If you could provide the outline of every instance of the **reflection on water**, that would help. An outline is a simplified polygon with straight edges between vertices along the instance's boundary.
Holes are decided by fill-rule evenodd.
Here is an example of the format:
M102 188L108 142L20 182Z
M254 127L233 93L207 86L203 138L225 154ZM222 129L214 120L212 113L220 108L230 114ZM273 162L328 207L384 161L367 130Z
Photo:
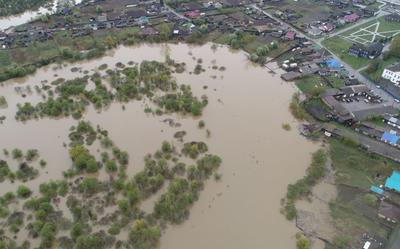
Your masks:
M25 98L15 93L14 87L39 84L46 79L49 83L59 77L68 79L83 75L84 70L92 72L106 62L110 67L119 62L126 64L130 61L139 62L143 60L164 60L167 53L176 61L186 63L186 73L176 75L177 82L190 84L197 97L206 94L210 102L201 118L211 132L211 136L206 138L205 129L197 129L198 119L173 115L153 116L143 112L146 101L127 103L124 111L119 103L112 104L106 111L100 112L91 109L85 114L85 118L109 131L110 135L118 146L130 154L129 176L141 170L143 156L157 149L163 140L174 141L173 135L176 131L185 130L188 134L186 140L206 140L211 152L223 157L223 164L220 170L222 181L209 180L199 199L192 208L189 219L181 225L168 227L161 240L161 249L194 249L215 248L224 249L263 248L294 249L296 228L279 213L281 198L285 195L287 184L303 176L311 158L311 153L319 147L298 135L295 122L288 111L289 101L295 90L292 85L282 82L278 75L271 75L265 68L255 67L248 63L244 52L232 53L225 46L213 51L210 44L198 48L178 43L178 45L142 45L138 47L121 47L104 57L93 61L60 66L52 65L39 70L35 75L27 77L17 83L9 80L1 89L2 95L6 96L10 108L0 111L0 115L6 115L7 119L0 129L0 149L17 147L22 149L37 148L49 163L40 177L40 181L61 178L63 170L68 169L71 163L63 143L68 141L68 128L77 122L69 118L56 120L47 118L35 121L30 121L25 124L14 121L15 105L26 101L39 102L41 97L33 93ZM203 61L204 74L196 75L191 73L200 57ZM183 125L178 128L168 126L163 120L170 117ZM281 128L282 123L290 123L293 129L287 132ZM15 189L14 184L1 187L0 192ZM39 178L29 183L33 189L37 189ZM214 70L213 65L226 67L226 71ZM151 210L151 203L145 203L145 210ZM72 74L72 67L77 67L81 70Z

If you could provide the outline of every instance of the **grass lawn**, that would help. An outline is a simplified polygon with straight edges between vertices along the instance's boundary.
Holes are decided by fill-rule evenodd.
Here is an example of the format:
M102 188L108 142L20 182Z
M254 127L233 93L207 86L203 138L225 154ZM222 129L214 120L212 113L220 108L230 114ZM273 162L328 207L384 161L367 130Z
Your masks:
M0 66L7 66L11 64L11 59L10 52L7 50L0 50Z
M339 88L344 86L344 80L338 77L331 75L332 76L328 76L327 79L330 83L331 84L336 88Z
M380 184L375 179L375 175L379 174L382 176L388 176L391 174L392 170L398 168L396 163L390 160L367 152L355 146L336 139L330 139L330 145L332 162L333 166L336 171L336 182L362 188L367 189L373 184Z
M299 89L304 93L306 94L313 95L322 91L325 89L329 88L328 87L322 78L318 75L313 75L305 77L304 77L296 81L296 84Z
M389 22L384 19L384 17L381 17L376 20L374 20L358 26L343 33L340 35L345 36L350 35L360 30L361 29L365 29L371 31L375 31L375 26L369 27L370 26L378 22L379 20L380 24L379 29L378 28L377 32L381 32L392 31L400 30L400 26L398 23L394 22ZM392 33L388 33L388 36L392 35ZM362 32L360 33L356 33L358 34L362 34Z
M245 44L243 48L246 52L250 53L250 54L256 51L257 47L264 45L266 45L266 44L261 42L257 39L254 39L254 40L250 42Z
M334 36L334 37L326 39L322 42L329 50L338 56L344 61L354 68L354 69L358 69L363 67L367 65L371 61L368 59L355 57L348 54L348 50L352 45L352 43L343 39L337 36Z
M229 40L229 38L230 34L228 33L222 33L222 34L214 39L213 42L220 44L228 44Z

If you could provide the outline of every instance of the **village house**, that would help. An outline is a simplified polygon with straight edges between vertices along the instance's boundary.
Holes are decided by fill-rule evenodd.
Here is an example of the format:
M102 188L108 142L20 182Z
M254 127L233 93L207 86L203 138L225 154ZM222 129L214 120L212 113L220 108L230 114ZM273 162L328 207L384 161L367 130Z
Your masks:
M387 124L397 129L400 129L400 120L397 118L393 116L388 115L384 115L383 117L383 121Z
M326 32L330 32L334 30L335 28L335 26L333 24L329 23L324 23L320 25L319 28L322 31L328 33Z
M373 124L369 122L362 122L354 129L357 131L367 136L371 137L375 139L381 139L384 133L384 130L379 126Z
M184 14L184 16L189 18L191 19L195 19L200 18L201 14L199 10L191 10L193 11L189 11Z
M392 14L385 16L385 20L389 22L400 22L400 14L395 13L393 14Z
M159 32L153 28L151 27L146 27L142 29L141 29L139 33L141 36L146 37L156 36L159 35Z
M383 45L381 43L377 42L375 43L373 43L367 46L362 45L357 43L353 44L349 49L348 54L357 57L373 59L377 57L381 54L383 49Z
M383 73L382 74L382 78L385 79L386 79L393 83L397 85L400 84L400 63L397 64L392 66L384 69Z
M307 33L313 36L320 36L323 32L322 30L314 26L311 26L307 31Z
M371 7L367 7L362 10L363 12L363 16L368 18L369 17L375 16L377 14L378 10L379 9Z
M0 30L0 41L2 41L6 40L6 39L8 36L5 32L1 32Z
M380 204L378 211L378 217L379 217L388 221L392 223L397 223L400 219L400 208L396 206L385 201L382 201Z
M344 18L345 22L349 23L353 23L359 20L360 18L361 17L357 14L355 13L351 13L353 14L345 15Z
M384 185L386 189L398 192L400 192L400 172L398 171L393 171L391 176L390 177L386 179L385 184L386 185Z
M293 41L296 37L296 33L293 31L289 31L285 34L284 39L284 40L291 41Z
M130 10L126 12L126 16L129 18L134 19L141 18L139 17L145 16L147 15L146 11L142 9L133 9L135 10Z

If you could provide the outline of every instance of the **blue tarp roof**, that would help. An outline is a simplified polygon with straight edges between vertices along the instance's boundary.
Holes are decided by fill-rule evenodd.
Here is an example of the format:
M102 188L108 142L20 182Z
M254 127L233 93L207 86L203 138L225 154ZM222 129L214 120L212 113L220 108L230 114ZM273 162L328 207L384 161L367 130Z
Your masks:
M384 132L384 134L383 134L381 139L385 141L390 143L391 144L396 144L399 139L399 137L395 134L393 134L389 132Z
M393 171L392 175L386 180L385 185L386 188L395 190L399 192L400 192L400 172L396 171Z
M326 63L328 67L334 69L338 69L342 67L340 66L342 66L340 62L334 59L330 59L326 61Z
M384 190L376 186L371 186L370 189L371 191L380 195L383 195L384 194Z

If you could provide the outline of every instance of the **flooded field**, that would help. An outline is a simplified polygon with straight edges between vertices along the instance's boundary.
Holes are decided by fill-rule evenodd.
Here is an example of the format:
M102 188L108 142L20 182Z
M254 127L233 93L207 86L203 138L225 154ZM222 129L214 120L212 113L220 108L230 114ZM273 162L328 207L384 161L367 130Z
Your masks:
M55 12L59 0L53 0L50 8L42 7L41 6L38 10L32 11L26 11L22 14L14 15L6 17L1 17L0 20L0 30L5 30L11 27L21 25L26 23L34 19L46 14L51 14ZM78 4L82 2L82 0L75 0L75 4Z
M208 95L208 104L199 118L172 114L158 116L144 113L144 108L151 104L145 99L124 104L112 103L106 110L100 111L91 108L83 115L84 119L107 130L115 143L131 155L127 171L131 177L143 168L143 158L146 154L154 152L164 140L176 143L173 137L177 131L187 131L186 141L206 141L210 152L219 156L224 160L218 172L222 177L220 181L208 180L198 200L191 209L189 218L180 225L168 225L161 238L160 249L189 248L193 249L214 248L238 249L247 248L271 248L294 249L296 229L293 223L286 221L279 211L281 198L285 195L287 185L302 177L311 159L311 153L318 149L319 145L310 142L298 134L296 122L288 111L288 105L295 90L294 85L282 82L278 74L270 74L267 69L253 66L242 52L232 52L226 47L212 48L211 44L195 47L183 45L143 45L136 47L121 47L102 58L87 62L62 65L52 65L37 71L35 75L22 79L5 82L0 89L1 95L7 98L8 108L0 109L0 116L5 115L6 119L0 127L0 149L38 149L42 158L47 161L47 166L40 170L40 177L26 183L36 193L41 182L53 179L63 179L62 171L71 167L71 160L63 143L68 143L69 128L78 122L72 118L51 119L45 118L24 123L14 120L17 104L26 102L37 103L43 98L33 90L35 86L61 78L70 79L97 71L103 63L113 68L119 61L126 65L131 61L139 63L143 60L153 60L164 61L167 54L176 61L186 63L186 72L175 75L179 84L189 84L196 96ZM1 184L0 194L10 191L15 191L18 185L6 181ZM151 212L153 203L158 198L154 196L142 204L145 212ZM198 60L202 60L203 73L197 75L192 73ZM282 123L289 123L293 129L289 131L282 129ZM199 120L205 120L205 129L198 129ZM178 126L170 126L165 119L172 119ZM224 67L226 70L215 70L212 66ZM207 137L206 129L211 132Z

